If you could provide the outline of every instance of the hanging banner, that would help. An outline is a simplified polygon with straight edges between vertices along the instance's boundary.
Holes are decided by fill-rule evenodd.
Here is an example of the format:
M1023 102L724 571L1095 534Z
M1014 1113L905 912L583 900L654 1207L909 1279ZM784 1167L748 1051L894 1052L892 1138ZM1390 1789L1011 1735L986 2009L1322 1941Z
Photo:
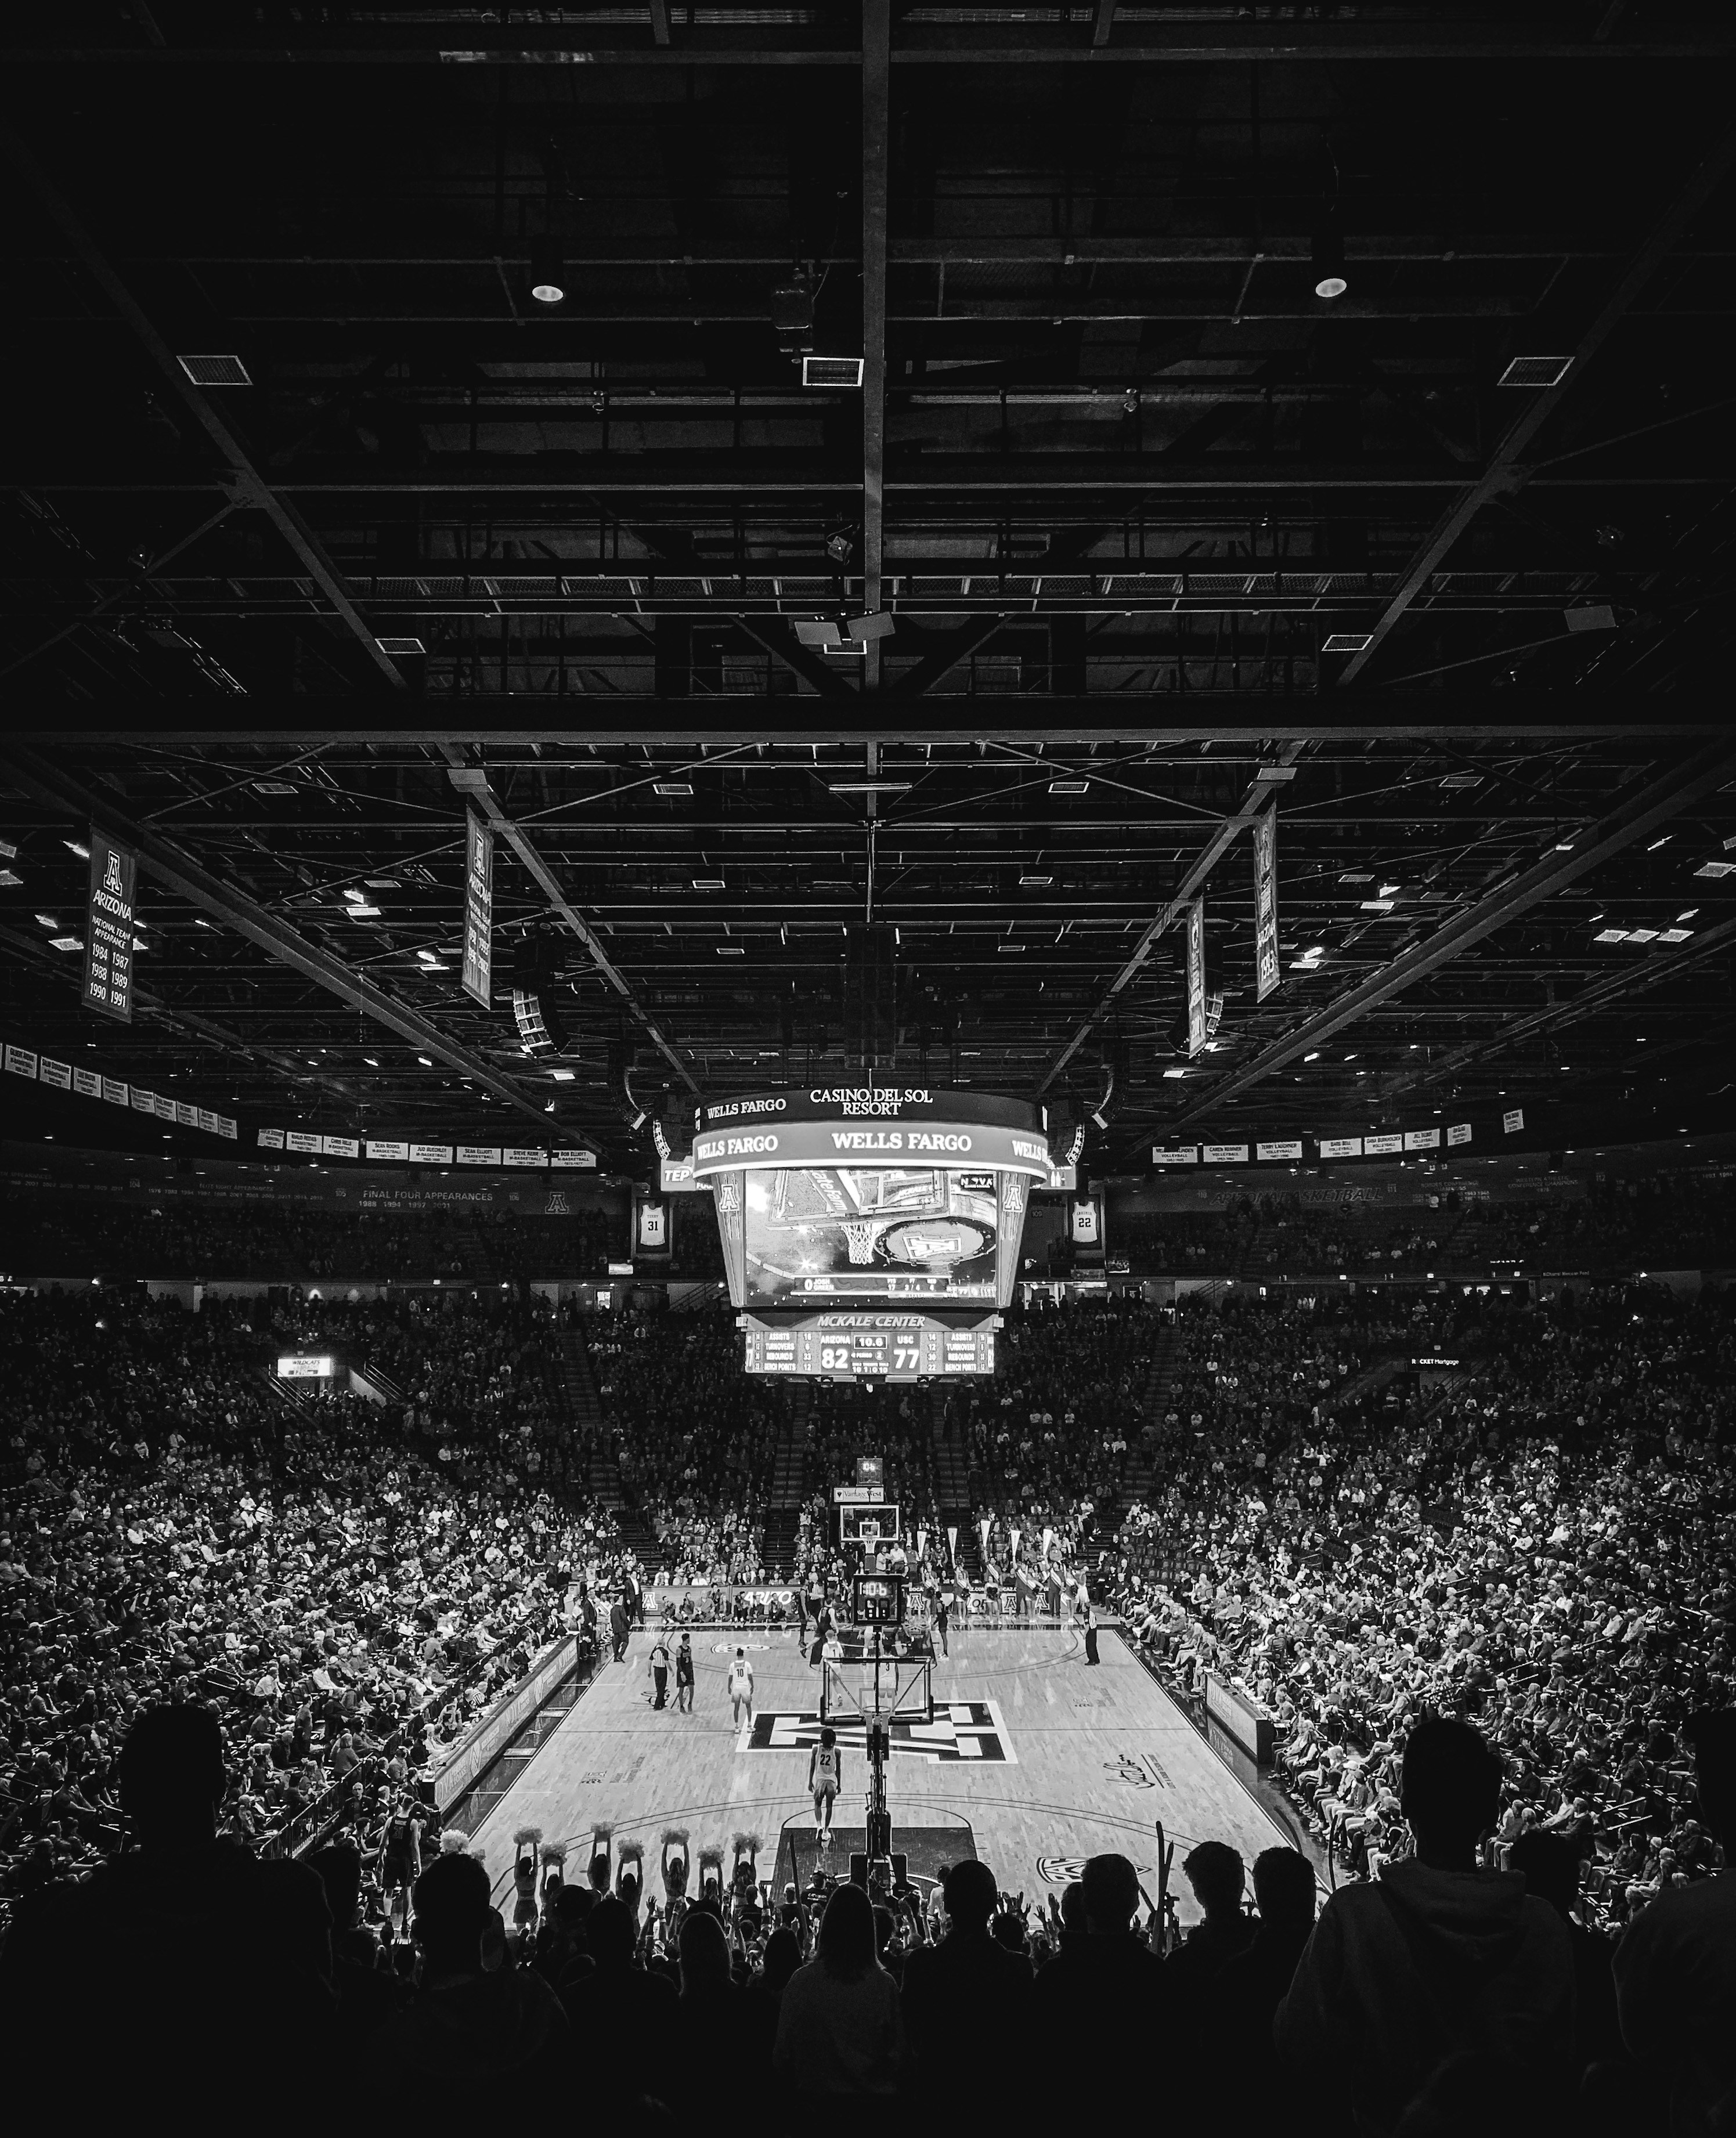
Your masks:
M956 1525L948 1525L946 1532L948 1542L950 1560L956 1560L958 1531ZM985 1544L986 1537L986 1525L985 1525Z
M491 883L493 832L473 812L467 812L467 853L461 984L462 990L487 1008L491 1003Z
M1195 900L1187 909L1186 928L1186 992L1189 1057L1197 1056L1206 1040L1206 1019L1204 927L1204 898Z
M1280 985L1276 871L1276 799L1270 808L1253 822L1257 1000L1262 1002Z
M982 1555L986 1564L989 1540L991 1526L991 1518L983 1517L979 1520L978 1525ZM956 1553L956 1531L949 1531L949 1535L952 1539Z
M135 917L136 856L93 827L90 834L90 858L82 1006L124 1022L131 1023L133 948Z

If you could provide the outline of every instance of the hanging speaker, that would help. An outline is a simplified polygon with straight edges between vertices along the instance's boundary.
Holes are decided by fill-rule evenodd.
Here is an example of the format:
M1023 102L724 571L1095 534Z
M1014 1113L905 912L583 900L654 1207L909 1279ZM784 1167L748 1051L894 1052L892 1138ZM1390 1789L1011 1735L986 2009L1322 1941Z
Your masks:
M516 946L514 962L512 993L513 1011L521 1046L532 1056L565 1052L570 1037L552 1000L556 950L545 937L526 936Z

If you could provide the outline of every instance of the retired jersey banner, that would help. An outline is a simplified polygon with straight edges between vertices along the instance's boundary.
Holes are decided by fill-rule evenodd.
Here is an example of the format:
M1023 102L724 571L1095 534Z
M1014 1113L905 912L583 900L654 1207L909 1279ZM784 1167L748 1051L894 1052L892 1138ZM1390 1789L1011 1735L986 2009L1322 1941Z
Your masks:
M487 1008L491 1003L491 882L493 832L473 812L467 812L466 871L461 985L463 991Z
M1190 1057L1199 1054L1206 1042L1206 1021L1203 899L1196 899L1188 906L1186 921L1186 953L1188 1052Z
M1263 1001L1280 985L1276 869L1276 803L1253 822L1257 1000Z
M136 855L92 827L90 836L89 889L81 1000L83 1007L130 1023L132 1012L132 978L137 866Z

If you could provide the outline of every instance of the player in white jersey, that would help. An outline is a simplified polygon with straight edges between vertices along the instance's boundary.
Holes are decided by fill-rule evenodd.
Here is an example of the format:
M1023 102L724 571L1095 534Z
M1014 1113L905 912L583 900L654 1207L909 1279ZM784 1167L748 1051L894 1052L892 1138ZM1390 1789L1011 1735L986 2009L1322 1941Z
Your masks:
M747 1723L751 1726L753 1721L754 1674L743 1647L738 1647L730 1668L728 1681L735 1727L740 1728L745 1707Z
M833 1813L838 1793L842 1783L842 1752L837 1743L835 1731L829 1725L822 1728L819 1742L812 1749L808 1785L813 1799L816 1837L822 1846L829 1845Z

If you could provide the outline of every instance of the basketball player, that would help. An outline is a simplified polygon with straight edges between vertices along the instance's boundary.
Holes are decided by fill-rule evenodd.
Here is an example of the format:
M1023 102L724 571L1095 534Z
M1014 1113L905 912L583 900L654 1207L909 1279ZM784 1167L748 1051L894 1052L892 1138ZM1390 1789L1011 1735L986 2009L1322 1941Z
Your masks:
M682 1632L676 1657L676 1706L677 1711L691 1714L693 1709L695 1673L690 1633L684 1628Z
M809 1787L814 1804L816 1839L821 1847L830 1845L831 1825L836 1797L842 1781L842 1753L837 1743L835 1730L829 1726L823 1726L819 1740L810 1754Z
M738 1646L729 1673L729 1687L731 1701L734 1726L740 1730L744 1707L748 1724L751 1726L753 1720L754 1676L751 1666L747 1661L745 1648Z
M939 1634L943 1658L949 1657L948 1633L951 1614L955 1604L956 1596L952 1579L949 1572L940 1585L934 1610L934 1623Z

